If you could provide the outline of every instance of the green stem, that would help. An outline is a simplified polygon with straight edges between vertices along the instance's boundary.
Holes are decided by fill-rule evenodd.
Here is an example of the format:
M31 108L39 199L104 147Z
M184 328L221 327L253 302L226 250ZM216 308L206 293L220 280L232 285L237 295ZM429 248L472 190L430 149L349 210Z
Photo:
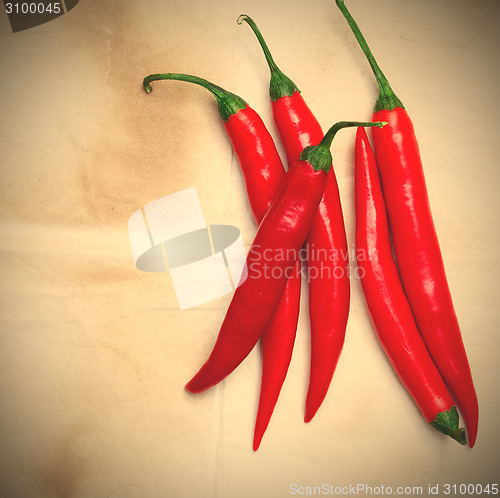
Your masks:
M217 101L220 116L226 123L229 117L247 106L247 103L240 97L200 77L178 73L164 73L160 74L152 74L143 79L143 86L147 93L152 92L151 82L159 80L175 80L188 82L196 84L210 91L215 97Z
M300 91L293 81L289 78L278 68L260 31L256 24L248 15L242 14L237 18L237 23L242 24L244 20L251 28L256 36L263 51L271 73L270 90L270 95L273 102L284 96L290 96L294 93Z
M382 127L388 123L382 122L367 122L345 121L340 121L333 125L326 133L318 145L305 147L300 156L300 160L309 162L315 171L323 170L328 173L332 163L332 157L330 149L333 139L338 131L341 129L349 127Z
M459 428L459 417L458 412L455 406L453 406L447 411L440 412L430 424L435 428L444 434L450 436L462 445L467 445L467 439L465 431L463 428Z
M402 103L393 91L386 77L378 65L361 31L345 5L343 0L336 0L336 3L348 23L358 42L370 65L379 87L379 96L375 106L375 112L382 110L392 110L397 107L405 108Z

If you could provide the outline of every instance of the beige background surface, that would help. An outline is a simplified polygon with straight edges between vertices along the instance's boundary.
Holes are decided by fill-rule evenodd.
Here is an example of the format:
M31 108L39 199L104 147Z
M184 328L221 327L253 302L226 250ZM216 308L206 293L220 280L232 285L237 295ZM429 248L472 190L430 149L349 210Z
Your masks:
M291 1L81 0L77 7L57 20L13 35L5 14L0 14L0 186L0 296L0 496L10 497L116 498L289 496L292 486L339 485L422 486L426 496L429 484L492 483L499 481L498 375L499 181L498 118L500 114L499 31L500 12L496 0L351 0L349 4L380 63L413 118L421 146L432 207L451 286L479 396L481 416L476 448L463 448L429 428L395 376L374 336L358 280L352 280L352 304L345 346L329 395L312 423L302 423L308 373L309 333L305 298L291 367L270 427L257 454L251 448L260 379L260 357L256 350L224 383L199 396L188 395L183 387L209 354L231 296L180 312L168 274L144 273L134 268L127 231L128 217L146 203L184 188L196 187L207 221L239 226L246 244L251 243L255 228L236 161L218 116L214 99L205 90L185 83L160 82L150 96L141 89L142 78L151 73L173 71L200 75L244 97L259 112L276 138L268 101L268 70L250 27L236 25L238 14L247 13L259 24L280 67L295 81L324 128L341 119L368 120L377 91L370 70L333 0ZM335 141L333 151L351 248L353 244L353 130L344 130Z

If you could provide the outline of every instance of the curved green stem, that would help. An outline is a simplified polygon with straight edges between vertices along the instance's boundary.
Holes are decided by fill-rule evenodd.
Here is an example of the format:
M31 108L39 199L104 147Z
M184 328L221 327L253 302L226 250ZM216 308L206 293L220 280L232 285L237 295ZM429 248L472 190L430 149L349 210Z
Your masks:
M253 20L248 15L242 14L237 19L238 24L245 22L250 26L256 36L263 51L271 73L270 90L270 95L272 100L275 101L284 96L290 96L294 93L300 91L293 81L289 78L278 68L262 35L259 29Z
M382 110L392 110L397 107L405 108L402 103L393 91L386 77L378 65L360 29L345 5L343 0L336 0L337 5L348 23L358 42L370 65L379 87L379 96L375 106L375 112Z
M463 428L459 428L459 417L458 412L455 406L453 406L447 411L440 412L430 424L435 428L444 434L450 436L462 445L467 445L467 439L465 431Z
M388 123L382 122L367 122L345 121L341 121L334 124L326 133L318 145L305 147L300 156L300 160L309 162L315 171L323 170L328 173L332 163L332 157L330 149L333 139L338 131L341 129L349 127L382 127Z
M193 83L203 87L211 92L215 97L217 101L220 115L223 120L227 121L229 117L247 106L247 103L240 97L202 78L196 76L179 73L163 73L159 74L152 74L143 79L143 86L147 93L152 92L151 82L161 80L175 80Z

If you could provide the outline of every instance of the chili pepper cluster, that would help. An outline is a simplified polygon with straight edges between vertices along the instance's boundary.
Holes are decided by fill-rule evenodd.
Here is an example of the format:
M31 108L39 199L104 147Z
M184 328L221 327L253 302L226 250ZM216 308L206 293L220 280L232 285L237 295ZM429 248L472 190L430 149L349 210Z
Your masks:
M257 38L270 70L269 90L274 121L286 153L287 164L285 168L271 136L260 116L240 97L200 77L176 73L152 74L144 79L143 86L149 94L151 83L158 80L180 80L200 85L212 93L218 103L219 113L240 165L245 182L249 203L259 229L248 252L245 270L232 298L211 354L195 376L186 385L187 392L200 393L221 382L246 358L260 340L262 349L262 378L253 445L254 450L258 449L275 407L290 364L299 315L301 289L300 252L329 255L336 257L307 258L306 264L314 278L308 279L311 344L309 383L305 406L305 421L310 422L326 397L343 347L350 305L349 263L344 218L330 148L335 134L342 128L357 127L354 151L356 224L355 228L356 258L366 302L377 336L397 374L430 425L464 445L474 446L478 425L478 402L466 353L452 301L430 208L418 145L410 117L378 65L362 33L342 0L335 1L353 32L373 71L379 90L371 122L340 121L324 133L295 83L278 68L258 27L248 15L240 15L238 24L247 23ZM271 277L263 278L262 264L272 265ZM459 427L459 410L464 419L467 431ZM373 150L365 127L371 127ZM281 254L271 261L264 254Z

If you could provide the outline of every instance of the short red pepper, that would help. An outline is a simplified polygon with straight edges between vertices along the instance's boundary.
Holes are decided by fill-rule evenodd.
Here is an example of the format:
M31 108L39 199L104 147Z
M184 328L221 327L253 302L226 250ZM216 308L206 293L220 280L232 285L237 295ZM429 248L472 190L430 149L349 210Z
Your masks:
M459 416L452 399L437 368L432 360L419 332L401 282L393 256L386 210L375 157L368 140L366 132L363 128L359 128L356 135L355 156L355 198L356 226L355 230L357 262L361 282L370 314L379 339L398 376L419 407L425 418L433 427L455 439L462 444L466 444L465 430L458 427Z

